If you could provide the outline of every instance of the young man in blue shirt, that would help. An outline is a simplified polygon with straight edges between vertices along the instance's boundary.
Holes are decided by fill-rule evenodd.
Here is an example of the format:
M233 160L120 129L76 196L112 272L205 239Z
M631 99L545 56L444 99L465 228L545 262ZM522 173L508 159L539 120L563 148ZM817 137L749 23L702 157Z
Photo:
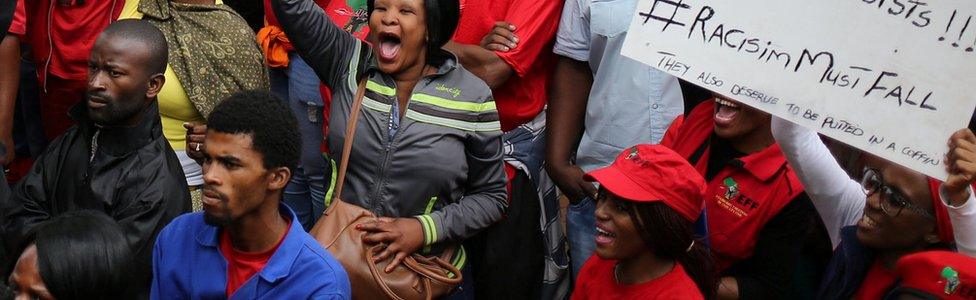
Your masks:
M283 191L300 156L300 139L295 118L283 102L264 92L246 92L235 94L217 106L210 115L202 149L204 182L203 193L203 212L184 215L176 219L161 232L153 252L154 276L151 299L221 298L236 299L351 299L348 276L339 263L303 230L293 211L281 202Z

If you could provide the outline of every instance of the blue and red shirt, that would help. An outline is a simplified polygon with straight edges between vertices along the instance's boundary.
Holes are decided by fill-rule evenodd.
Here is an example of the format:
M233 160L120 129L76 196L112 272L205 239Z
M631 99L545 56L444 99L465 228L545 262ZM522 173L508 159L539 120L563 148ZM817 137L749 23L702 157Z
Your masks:
M307 233L303 231L301 226L291 226L283 240L262 268L228 297L228 262L220 248L220 228L206 224L203 219L203 213L190 213L176 218L160 232L153 250L153 275L151 299L351 299L351 289L347 274L341 265ZM297 216L282 203L279 211L294 220Z

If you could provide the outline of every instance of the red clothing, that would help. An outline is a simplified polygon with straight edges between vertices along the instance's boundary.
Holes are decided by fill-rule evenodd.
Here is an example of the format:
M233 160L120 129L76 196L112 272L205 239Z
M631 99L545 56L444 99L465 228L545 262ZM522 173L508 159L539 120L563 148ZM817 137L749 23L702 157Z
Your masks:
M221 234L220 241L220 250L227 262L227 277L226 296L229 298L254 275L261 271L267 264L267 263L287 236L288 230L290 230L291 222L289 222L289 227L275 246L267 251L260 253L241 252L233 248L228 231L224 230Z
M333 22L363 41L368 33L368 20L366 16L366 0L313 0L317 5L323 9ZM266 24L272 26L280 26L270 4L270 0L264 0L264 8ZM359 7L358 11L355 7ZM348 4L352 3L355 5Z
M68 114L71 107L83 100L85 92L87 89L87 79L64 79L59 76L48 76L47 81L46 93L42 88L39 98L40 103L42 128L47 139L51 142L66 131L76 123L70 118Z
M803 192L803 186L783 155L778 144L773 144L765 149L739 158L739 166L727 165L709 181L705 194L705 205L707 218L709 239L715 255L717 271L721 272L736 262L751 257L760 232L769 220L777 215L783 207ZM709 139L714 133L714 101L709 100L700 104L685 117L681 115L674 121L660 144L670 147L687 159L692 160L693 156L698 155L695 166L704 177L708 168L709 148Z
M360 40L365 40L369 31L365 0L315 0L316 4L323 9L333 22L347 31L351 33ZM329 120L330 116L331 92L328 86L320 83L320 93L323 99L323 113L322 132L328 133ZM265 21L268 26L280 26L270 4L270 0L264 0ZM324 138L320 146L320 150L324 153L328 153L328 144Z
M563 0L461 0L461 14L457 30L452 40L460 44L479 45L483 37L491 31L496 21L506 21L516 26L515 35L520 39L517 47L510 52L494 52L511 67L514 73L503 86L493 90L493 94L499 114L502 131L509 131L535 118L544 108L547 98L547 88L550 75L555 62L555 57L551 50L553 46L554 38L562 8Z
M866 300L881 299L894 285L897 279L897 275L894 270L886 269L879 260L875 260L863 282L860 287L854 295L853 299L862 300Z
M43 87L47 73L69 80L87 80L87 62L90 50L98 36L110 22L117 19L125 3L125 0L71 1L66 5L58 4L60 0L25 0L25 5L27 29L25 41L32 46L32 59L37 66L40 82Z
M8 32L15 35L22 36L26 33L26 13L24 4L24 0L12 0L17 1L15 11Z
M600 259L598 255L593 255L587 261L580 272L571 300L604 299L704 299L698 287L691 279L680 264L676 263L671 271L662 276L647 282L631 285L619 285L614 278L614 271L617 261Z

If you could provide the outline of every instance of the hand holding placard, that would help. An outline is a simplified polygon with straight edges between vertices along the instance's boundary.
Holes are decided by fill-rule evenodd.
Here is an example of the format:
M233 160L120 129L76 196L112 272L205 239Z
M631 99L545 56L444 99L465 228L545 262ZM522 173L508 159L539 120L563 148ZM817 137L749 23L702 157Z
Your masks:
M813 1L791 0L770 1L754 0L723 1L709 0L640 0L622 54L741 102L810 128L840 141L939 179L947 178L942 159L946 151L945 138L966 125L976 106L976 53L971 48L976 42L976 1L945 1L929 3L918 1L879 1L870 4L860 1L830 0Z

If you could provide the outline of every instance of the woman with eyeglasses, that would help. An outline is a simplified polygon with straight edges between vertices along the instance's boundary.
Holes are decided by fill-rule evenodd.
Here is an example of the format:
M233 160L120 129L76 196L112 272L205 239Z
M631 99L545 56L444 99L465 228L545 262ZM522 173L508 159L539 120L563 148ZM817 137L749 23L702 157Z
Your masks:
M774 116L771 126L773 134L790 163L800 178L827 228L835 251L817 295L817 299L882 299L896 287L895 265L899 258L910 253L933 249L956 250L971 257L976 256L976 202L970 187L976 177L976 136L968 129L959 130L949 138L949 152L943 160L949 176L945 182L939 182L922 174L871 155L865 155L861 181L850 178L837 162L815 132Z

